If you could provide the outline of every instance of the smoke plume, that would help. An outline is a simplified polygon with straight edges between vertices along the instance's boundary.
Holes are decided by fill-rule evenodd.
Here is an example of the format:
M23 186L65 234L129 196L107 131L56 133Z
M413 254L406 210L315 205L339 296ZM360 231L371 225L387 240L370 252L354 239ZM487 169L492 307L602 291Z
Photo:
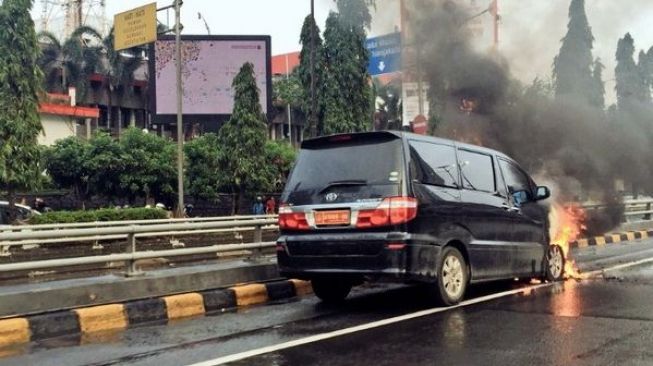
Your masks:
M438 116L436 135L494 148L508 154L534 175L555 182L557 202L592 200L608 203L607 209L588 211L588 235L604 232L618 225L623 214L620 204L620 194L615 187L615 180L625 178L642 192L653 193L653 164L648 163L652 156L653 132L650 107L642 106L641 111L626 119L622 114L605 112L570 99L557 99L552 96L551 85L537 79L530 85L523 85L512 76L509 68L510 62L498 53L478 53L472 46L467 23L472 16L453 0L414 0L407 3L409 16L407 28L410 44L419 45L420 51L416 56L424 79L430 87L429 93L431 113Z

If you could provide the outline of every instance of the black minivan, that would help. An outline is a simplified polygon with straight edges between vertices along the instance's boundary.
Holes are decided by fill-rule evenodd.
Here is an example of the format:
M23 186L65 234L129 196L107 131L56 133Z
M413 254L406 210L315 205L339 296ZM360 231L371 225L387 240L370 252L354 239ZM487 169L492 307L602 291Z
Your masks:
M326 136L304 141L294 167L283 192L279 209L280 236L277 243L278 266L281 274L288 277L311 280L315 294L324 301L342 301L354 286L370 279L387 279L404 282L423 282L443 304L457 304L463 297L468 284L501 279L539 277L548 280L561 280L564 269L564 256L560 247L549 244L548 209L537 202L550 196L550 189L536 184L513 159L497 151L455 141L401 132L384 131Z

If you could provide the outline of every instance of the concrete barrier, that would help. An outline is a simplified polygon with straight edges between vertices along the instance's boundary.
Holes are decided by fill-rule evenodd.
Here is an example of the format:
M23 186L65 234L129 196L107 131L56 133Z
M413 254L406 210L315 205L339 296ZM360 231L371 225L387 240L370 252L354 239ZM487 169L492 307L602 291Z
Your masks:
M604 246L610 244L640 240L649 238L653 238L653 229L648 230L632 231L621 233L610 233L602 235L578 240L571 243L571 248L583 248L591 246Z
M132 277L113 275L25 284L0 286L0 318L74 308L101 305L133 300L150 298L226 287L233 284L262 282L280 279L274 258L254 261L237 260L175 268L152 270L142 276Z
M84 336L121 331L141 324L163 322L224 312L237 307L255 305L305 295L312 292L309 282L298 280L282 280L263 283L238 285L229 288L215 289L126 302L51 312L42 314L4 319L0 319L0 348L65 335L79 335Z

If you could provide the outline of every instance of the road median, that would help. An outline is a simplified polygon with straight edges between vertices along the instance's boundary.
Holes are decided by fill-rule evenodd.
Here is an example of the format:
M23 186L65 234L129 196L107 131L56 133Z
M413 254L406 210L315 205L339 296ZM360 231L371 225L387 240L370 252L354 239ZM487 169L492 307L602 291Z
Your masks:
M571 248L584 248L592 246L604 246L608 244L612 244L642 240L644 239L653 238L653 228L648 230L630 231L626 232L612 233L577 240L571 243Z
M309 282L298 280L277 280L263 283L252 283L223 288L165 296L153 298L58 311L14 318L0 319L0 348L66 335L77 335L84 336L119 331L149 323L160 323L180 319L190 318L229 311L246 306L257 305L279 300L305 295L312 292Z

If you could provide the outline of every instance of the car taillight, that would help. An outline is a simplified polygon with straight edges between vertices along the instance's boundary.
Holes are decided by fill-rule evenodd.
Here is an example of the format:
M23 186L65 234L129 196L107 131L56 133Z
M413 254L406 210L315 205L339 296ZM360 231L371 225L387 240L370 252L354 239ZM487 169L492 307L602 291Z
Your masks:
M310 229L304 212L293 212L290 206L284 205L279 206L278 224L281 229L298 230L305 230Z
M358 220L356 226L359 228L366 228L400 224L408 222L416 217L418 203L416 199L412 197L395 197L385 198L376 208L368 210L361 210L358 214Z

